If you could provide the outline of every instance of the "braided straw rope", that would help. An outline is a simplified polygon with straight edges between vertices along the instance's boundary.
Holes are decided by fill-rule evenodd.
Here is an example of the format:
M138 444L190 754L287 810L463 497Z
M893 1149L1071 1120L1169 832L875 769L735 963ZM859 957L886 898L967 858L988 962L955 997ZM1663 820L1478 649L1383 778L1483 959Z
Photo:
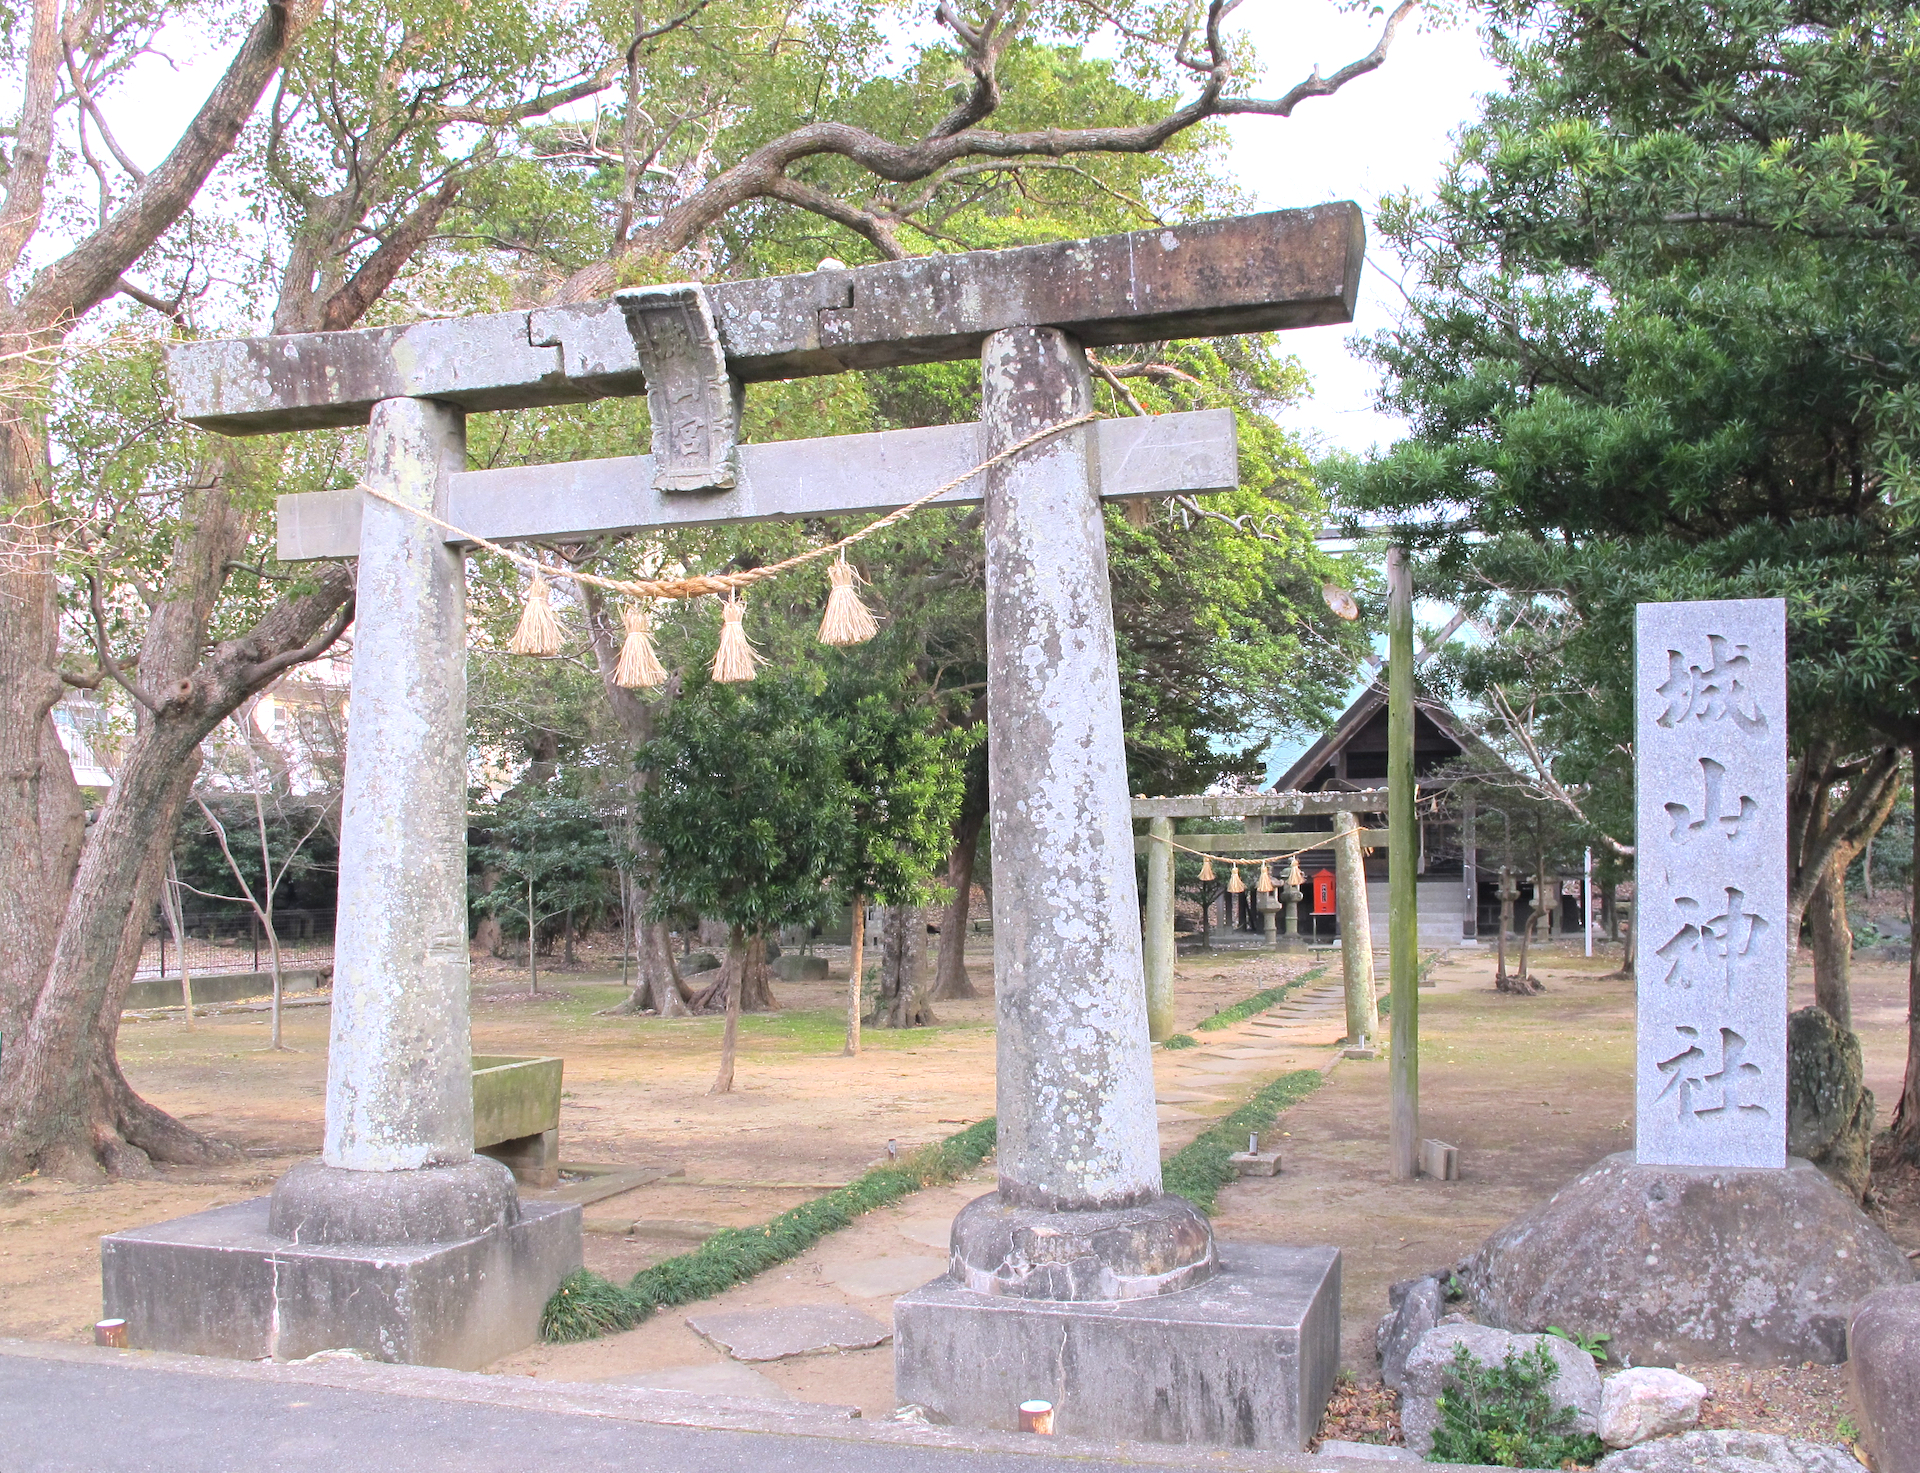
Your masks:
M370 496L453 534L453 538L488 550L540 576L591 585L633 597L673 600L729 593L775 577L790 570L842 550L902 520L987 471L1051 437L1101 418L1098 413L1090 412L1039 429L921 497L885 515L836 542L767 565L737 573L648 580L620 580L549 565L463 529L361 481L356 487Z

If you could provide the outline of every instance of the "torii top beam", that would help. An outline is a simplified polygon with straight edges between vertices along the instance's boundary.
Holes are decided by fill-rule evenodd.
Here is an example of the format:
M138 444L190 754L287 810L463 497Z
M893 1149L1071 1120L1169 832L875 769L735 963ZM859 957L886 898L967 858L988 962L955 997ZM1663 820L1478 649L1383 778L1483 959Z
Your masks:
M975 356L989 333L1021 324L1063 328L1089 347L1350 322L1364 253L1364 223L1357 205L1341 203L1047 245L926 257L855 268L713 284L707 290L728 373L739 381L765 381ZM576 305L424 322L398 327L181 344L169 349L169 373L181 418L221 434L242 435L365 423L375 402L400 397L434 398L471 411L534 407L639 393L645 385L638 350L618 302L600 300Z

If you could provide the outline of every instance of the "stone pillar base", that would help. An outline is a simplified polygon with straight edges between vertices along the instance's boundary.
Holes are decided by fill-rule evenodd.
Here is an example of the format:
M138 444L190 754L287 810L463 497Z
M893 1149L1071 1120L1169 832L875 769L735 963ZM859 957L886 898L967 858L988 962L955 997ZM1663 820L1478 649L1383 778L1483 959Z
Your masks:
M299 1243L269 1232L269 1198L261 1198L102 1238L103 1313L127 1319L130 1347L243 1359L299 1359L326 1349L358 1349L378 1360L473 1370L537 1340L541 1311L564 1277L582 1265L581 1208L573 1203L523 1203L512 1222L454 1241L387 1245Z
M1302 1451L1315 1433L1331 1391L1339 1359L1340 1250L1221 1243L1213 1277L1183 1292L1112 1302L1062 1302L977 1293L947 1275L896 1300L894 1314L896 1397L956 1424L1016 1431L1019 1403L1036 1398L1053 1402L1055 1432L1071 1436Z

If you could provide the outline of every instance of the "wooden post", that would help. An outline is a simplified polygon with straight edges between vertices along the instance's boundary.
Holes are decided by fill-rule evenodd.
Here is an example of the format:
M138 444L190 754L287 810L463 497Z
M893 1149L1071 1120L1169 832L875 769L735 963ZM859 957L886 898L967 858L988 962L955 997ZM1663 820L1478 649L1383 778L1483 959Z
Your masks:
M1362 853L1355 816L1349 812L1336 815L1333 845L1335 858L1336 898L1341 944L1348 1044L1358 1047L1363 1036L1370 1041L1377 1040L1379 1022L1373 966L1370 913Z
M1175 1033L1173 968L1176 957L1173 822L1169 817L1148 819L1149 846L1146 857L1147 885L1143 931L1144 965L1149 1039L1162 1042Z
M1391 1172L1396 1179L1412 1180L1418 1173L1418 1050L1416 837L1415 826L1413 610L1411 572L1406 549L1393 546L1387 553L1388 590L1389 830L1391 1025Z

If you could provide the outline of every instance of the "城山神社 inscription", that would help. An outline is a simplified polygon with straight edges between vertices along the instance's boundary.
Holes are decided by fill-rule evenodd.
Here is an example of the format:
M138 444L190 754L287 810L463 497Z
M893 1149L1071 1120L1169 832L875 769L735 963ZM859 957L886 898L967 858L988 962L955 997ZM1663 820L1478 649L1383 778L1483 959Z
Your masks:
M1779 599L1640 605L1636 623L1636 926L1642 945L1638 1001L1636 1157L1644 1164L1777 1168L1785 1164L1787 932L1785 611Z

